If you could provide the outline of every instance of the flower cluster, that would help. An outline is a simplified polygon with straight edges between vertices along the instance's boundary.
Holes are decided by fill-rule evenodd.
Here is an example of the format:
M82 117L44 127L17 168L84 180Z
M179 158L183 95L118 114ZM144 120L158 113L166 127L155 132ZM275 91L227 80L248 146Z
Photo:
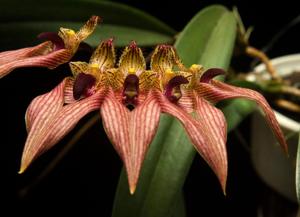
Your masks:
M26 124L28 135L24 149L22 159L20 173L24 171L34 159L57 143L74 127L83 116L92 111L98 110L102 118L104 128L114 147L123 161L127 172L130 192L134 194L142 164L148 148L156 133L159 124L160 114L165 113L177 118L182 124L195 148L216 174L225 192L227 175L226 130L226 121L222 112L213 105L221 100L240 97L254 100L265 112L267 121L281 145L287 152L287 146L280 128L272 110L262 95L252 90L232 86L213 79L216 75L224 74L224 70L217 68L205 69L200 65L194 64L188 68L181 61L174 48L169 45L158 45L152 54L149 69L147 69L145 59L141 50L134 41L127 46L117 62L112 38L100 43L92 55L89 62L69 62L73 76L65 78L61 83L48 93L36 97L30 104L26 113ZM73 42L70 38L74 32L63 29L63 40L73 43L64 44L64 48L74 53L78 47L78 41L89 35L82 30L76 33L78 39Z
M33 47L19 49L0 53L0 78L5 76L15 69L21 67L46 67L50 69L56 68L58 66L69 61L73 56L76 52L79 47L81 42L84 40L93 32L100 20L100 17L96 16L92 16L82 28L77 32L71 29L64 28L60 28L60 31L58 33L48 32L43 33L38 36L41 39L46 39L47 41Z

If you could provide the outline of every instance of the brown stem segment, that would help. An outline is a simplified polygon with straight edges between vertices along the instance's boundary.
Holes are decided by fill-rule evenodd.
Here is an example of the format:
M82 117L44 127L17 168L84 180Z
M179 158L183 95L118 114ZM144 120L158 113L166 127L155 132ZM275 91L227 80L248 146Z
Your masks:
M282 86L281 89L282 93L293 95L299 97L300 97L300 89L296 88L297 87L286 86Z
M265 53L251 46L247 46L246 49L246 54L252 57L257 58L262 62L265 64L266 68L270 75L271 75L272 79L280 81L281 79L278 75L276 71L270 61L270 60Z
M300 106L294 103L283 99L278 99L280 100L276 100L275 103L280 107L290 111L300 113Z

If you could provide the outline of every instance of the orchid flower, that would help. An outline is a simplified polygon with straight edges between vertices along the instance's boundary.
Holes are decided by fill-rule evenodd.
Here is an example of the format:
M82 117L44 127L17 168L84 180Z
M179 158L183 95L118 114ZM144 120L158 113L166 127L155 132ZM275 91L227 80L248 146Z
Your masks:
M15 69L21 67L46 67L50 69L56 68L58 66L69 61L73 56L76 52L81 42L89 36L94 30L96 26L100 19L100 17L96 16L92 16L82 28L77 32L71 29L60 28L59 34L50 32L43 33L39 35L39 39L45 39L49 41L47 41L35 46L16 50L1 52L0 55L0 78L5 76Z
M157 130L161 113L167 113L177 118L182 124L196 149L216 174L224 191L226 186L227 172L226 135L226 121L222 112L213 105L218 101L229 98L242 97L256 101L262 108L272 129L285 150L287 150L287 146L280 128L272 110L264 98L258 93L252 90L235 87L213 79L214 76L224 72L220 69L209 69L205 71L198 65L193 65L188 69L182 64L174 48L168 45L160 45L156 47L151 59L150 70L146 70L146 63L140 48L133 42L124 49L116 68L115 64L116 60L112 39L103 42L97 47L88 63L82 62L71 62L70 67L73 73L73 78L66 78L56 87L51 91L34 99L29 106L26 113L26 122L28 134L22 157L20 173L24 171L33 160L54 145L68 133L84 115L91 111L100 110L104 128L114 147L124 163L127 172L130 192L134 193L144 158L149 146L155 135Z

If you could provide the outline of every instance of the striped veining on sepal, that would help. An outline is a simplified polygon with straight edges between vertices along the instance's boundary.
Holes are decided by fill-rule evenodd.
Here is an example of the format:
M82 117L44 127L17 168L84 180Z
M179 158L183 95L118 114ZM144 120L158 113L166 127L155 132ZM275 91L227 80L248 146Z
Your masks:
M124 163L127 172L130 191L133 194L135 190L140 172L143 161L148 148L156 132L159 123L160 107L154 95L150 92L144 101L140 104L131 112L115 97L113 92L110 90L101 107L101 115L103 120L103 124L107 134Z
M26 125L27 131L28 132L30 131L33 124L37 118L40 123L36 125L40 125L43 123L47 124L47 123L52 117L56 115L58 111L62 108L64 101L64 89L66 82L67 84L67 79L64 79L61 83L48 93L39 96L33 99L26 111L25 118Z
M130 181L130 177L132 169L131 166L130 153L129 122L130 124L129 115L129 111L123 104L118 101L114 95L113 91L109 88L107 95L104 100L100 110L104 129L105 129L107 135L111 141L115 149L123 161L128 175L129 183Z
M198 93L207 99L213 102L217 102L221 100L233 98L246 98L254 101L261 107L264 112L266 116L267 121L269 125L276 137L279 142L287 154L288 150L288 147L281 129L278 122L272 109L266 100L261 94L256 91L249 89L232 86L216 80L212 80L210 84L203 83L199 83L199 86L197 87Z
M220 162L220 157L218 154L224 155L224 153L219 153L219 148L215 147L217 142L211 137L212 133L209 128L205 125L205 121L201 120L195 119L190 115L181 109L181 108L165 99L164 97L160 97L160 103L162 111L175 117L181 122L195 148L216 174L219 180L223 190L225 192L226 179L227 175L227 157L221 157L222 159Z
M211 166L219 179L224 193L225 194L226 187L227 173L228 164L226 147L227 133L227 127L226 120L222 111L217 108L213 106L207 101L205 99L198 96L194 93L195 104L196 118L202 127L205 132L204 138L205 137L210 140L210 143L208 149L210 149L209 153L213 162L211 162Z
M47 41L32 47L23 48L15 50L5 51L0 53L0 65L6 64L6 63L18 60L29 57L40 55L46 53L44 52L48 52L51 47L52 43L49 41Z
M161 112L160 106L153 93L149 92L145 100L132 111L130 115L131 115L130 119L131 123L130 129L131 129L130 133L132 155L132 159L133 177L130 186L130 192L133 194L138 181L139 176L143 162L149 146L151 143L156 133L159 124L160 110Z
M77 102L63 106L64 100L64 92L63 88L65 81L63 81L58 87L50 92L50 95L45 94L34 102L31 106L38 103L37 107L40 111L35 111L33 116L33 109L28 110L27 120L30 120L30 124L28 127L29 131L22 157L20 173L22 173L34 159L43 153L57 143L61 139L71 130L72 130L80 119L88 113L99 108L105 94L105 90L100 90L93 95ZM51 101L52 101L51 105L45 105Z
M14 61L1 65L0 66L0 78L4 77L6 75L16 68L25 67L46 67L50 69L56 68L58 66L69 61L72 56L70 52L69 51L65 49L61 49L51 53L44 55L30 57L21 59Z
M61 83L48 93L41 95L37 97L32 101L27 109L25 116L26 126L28 135L22 156L22 161L21 166L20 173L24 171L37 151L31 144L35 140L39 138L41 134L45 127L49 125L52 119L59 111L62 108L64 100L64 88L66 80L64 79Z
M105 90L100 88L95 94L91 96L76 102L72 104L65 105L60 111L56 117L52 120L51 130L47 132L44 136L44 138L48 138L43 142L47 144L46 150L50 148L58 142L69 132L74 128L80 119L90 112L99 109L102 102L105 96Z

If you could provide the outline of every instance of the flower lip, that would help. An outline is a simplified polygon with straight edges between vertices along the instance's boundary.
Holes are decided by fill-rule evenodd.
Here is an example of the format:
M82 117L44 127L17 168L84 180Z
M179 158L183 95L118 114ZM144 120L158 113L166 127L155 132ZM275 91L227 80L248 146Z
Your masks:
M136 106L137 104L137 99L139 92L139 78L134 74L129 74L125 79L124 83L123 96L123 103L126 105L131 105Z
M186 84L189 82L184 76L178 75L180 76L176 76L171 79L170 79L165 88L165 95L168 99L170 101L174 103L175 103L181 98L182 94L180 89L180 85L182 84Z
M92 89L96 82L96 78L93 76L89 74L81 73L79 73L76 78L74 83L73 90L73 96L75 100L78 100L82 96L86 97L92 95L93 93L93 89Z
M211 80L215 77L219 75L224 75L225 73L225 71L223 69L219 68L211 68L209 69L208 69L202 74L200 78L200 82L206 83L210 83Z
M59 50L60 49L64 49L65 47L64 41L62 39L57 33L53 32L42 32L44 33L40 33L38 36L39 39L47 40L51 41L54 45L53 51Z

